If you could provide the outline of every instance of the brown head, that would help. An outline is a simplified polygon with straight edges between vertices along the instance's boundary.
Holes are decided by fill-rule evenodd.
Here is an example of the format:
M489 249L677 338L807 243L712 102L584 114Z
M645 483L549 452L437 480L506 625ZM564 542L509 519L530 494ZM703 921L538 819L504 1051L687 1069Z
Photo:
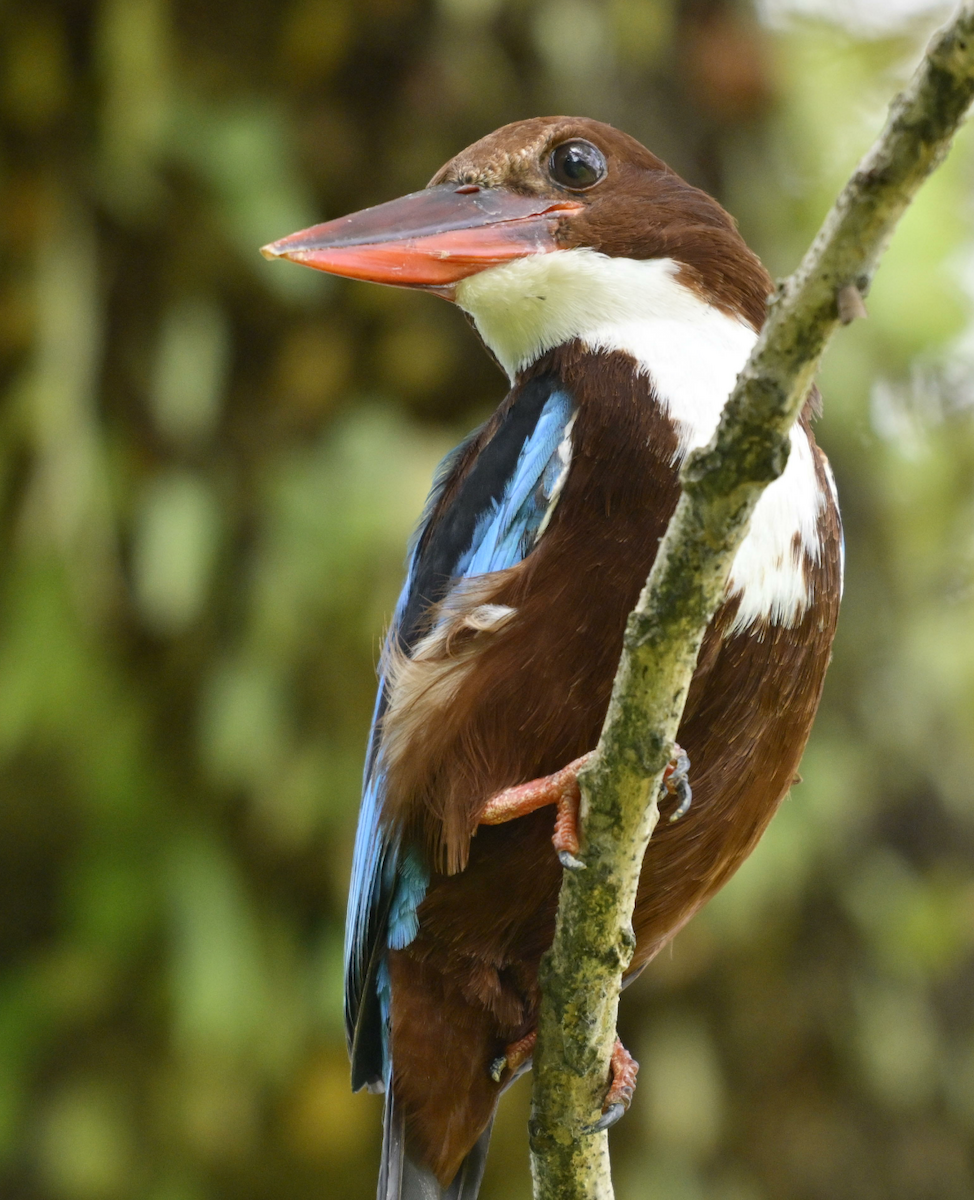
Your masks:
M552 117L521 121L502 127L461 152L439 170L425 190L295 234L263 248L266 257L284 257L336 274L436 292L468 309L490 345L490 320L477 311L479 292L467 282L496 268L533 259L532 269L516 272L495 299L505 309L522 295L530 302L551 277L548 270L537 271L539 257L574 251L616 260L665 262L679 283L705 301L759 329L772 281L740 236L731 217L707 194L687 183L636 140L604 123L582 118ZM499 356L509 370L523 362L525 349L501 345ZM560 287L566 280L559 270L554 280Z

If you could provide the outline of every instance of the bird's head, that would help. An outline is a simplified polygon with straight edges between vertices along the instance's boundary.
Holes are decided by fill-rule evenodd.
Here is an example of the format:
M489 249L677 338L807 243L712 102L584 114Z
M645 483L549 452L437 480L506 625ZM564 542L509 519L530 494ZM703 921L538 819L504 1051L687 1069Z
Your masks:
M485 340L511 375L551 347L666 306L679 308L681 291L758 329L771 285L766 272L740 236L731 217L706 193L691 186L633 138L604 123L582 118L549 117L508 124L467 148L442 167L424 190L291 235L262 248L266 258L283 257L336 275L432 291L454 301L470 314Z

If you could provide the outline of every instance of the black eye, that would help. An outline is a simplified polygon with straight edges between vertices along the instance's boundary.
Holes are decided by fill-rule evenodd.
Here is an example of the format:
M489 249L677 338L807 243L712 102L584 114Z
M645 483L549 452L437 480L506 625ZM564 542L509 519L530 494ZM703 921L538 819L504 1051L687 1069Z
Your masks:
M549 161L549 174L554 181L562 186L577 190L589 188L600 181L605 176L607 169L603 154L596 146L585 140L577 139L561 144L552 151Z

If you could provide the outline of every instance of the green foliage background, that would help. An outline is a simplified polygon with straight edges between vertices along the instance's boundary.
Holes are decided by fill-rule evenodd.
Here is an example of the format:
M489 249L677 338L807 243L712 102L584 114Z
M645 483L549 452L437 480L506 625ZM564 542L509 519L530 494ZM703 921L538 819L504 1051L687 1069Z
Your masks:
M790 271L922 44L920 27L880 35L809 21L763 27L745 3L717 0L7 0L0 4L0 828L0 1194L7 1200L288 1200L372 1196L380 1130L377 1099L348 1092L340 1003L341 927L376 649L399 585L404 544L438 456L500 399L504 384L458 313L434 298L329 279L257 256L258 245L313 222L421 187L446 157L503 122L552 110L584 113L620 124L725 202L774 273ZM624 999L622 1034L644 1065L634 1108L613 1137L619 1200L948 1200L974 1195L974 401L972 143L966 135L904 222L869 300L870 319L838 335L822 375L827 408L818 432L835 465L848 530L848 591L824 706L796 789L747 867ZM483 1200L528 1197L524 1083L502 1107Z

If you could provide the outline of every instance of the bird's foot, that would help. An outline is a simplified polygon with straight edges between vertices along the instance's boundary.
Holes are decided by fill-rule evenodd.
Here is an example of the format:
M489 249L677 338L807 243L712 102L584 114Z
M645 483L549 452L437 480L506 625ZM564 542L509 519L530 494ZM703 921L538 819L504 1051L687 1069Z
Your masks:
M505 789L488 799L479 817L479 824L488 825L501 824L551 804L556 804L555 828L552 840L559 859L564 867L571 869L584 869L584 864L576 857L579 850L579 837L578 826L580 795L578 773L591 757L590 753L576 759L554 774Z
M692 800L692 792L689 780L690 761L685 751L679 746L675 744L673 757L664 770L661 791L670 796L676 796L679 802L676 808L670 815L668 819L670 823L677 821L689 810Z
M533 1055L537 1039L537 1031L533 1031L524 1037L506 1047L505 1052L492 1061L490 1068L490 1076L498 1084L507 1069L514 1073Z
M617 1037L614 1044L610 1060L610 1085L603 1103L602 1115L597 1122L585 1129L585 1133L594 1133L606 1130L615 1124L629 1108L634 1092L639 1065Z

